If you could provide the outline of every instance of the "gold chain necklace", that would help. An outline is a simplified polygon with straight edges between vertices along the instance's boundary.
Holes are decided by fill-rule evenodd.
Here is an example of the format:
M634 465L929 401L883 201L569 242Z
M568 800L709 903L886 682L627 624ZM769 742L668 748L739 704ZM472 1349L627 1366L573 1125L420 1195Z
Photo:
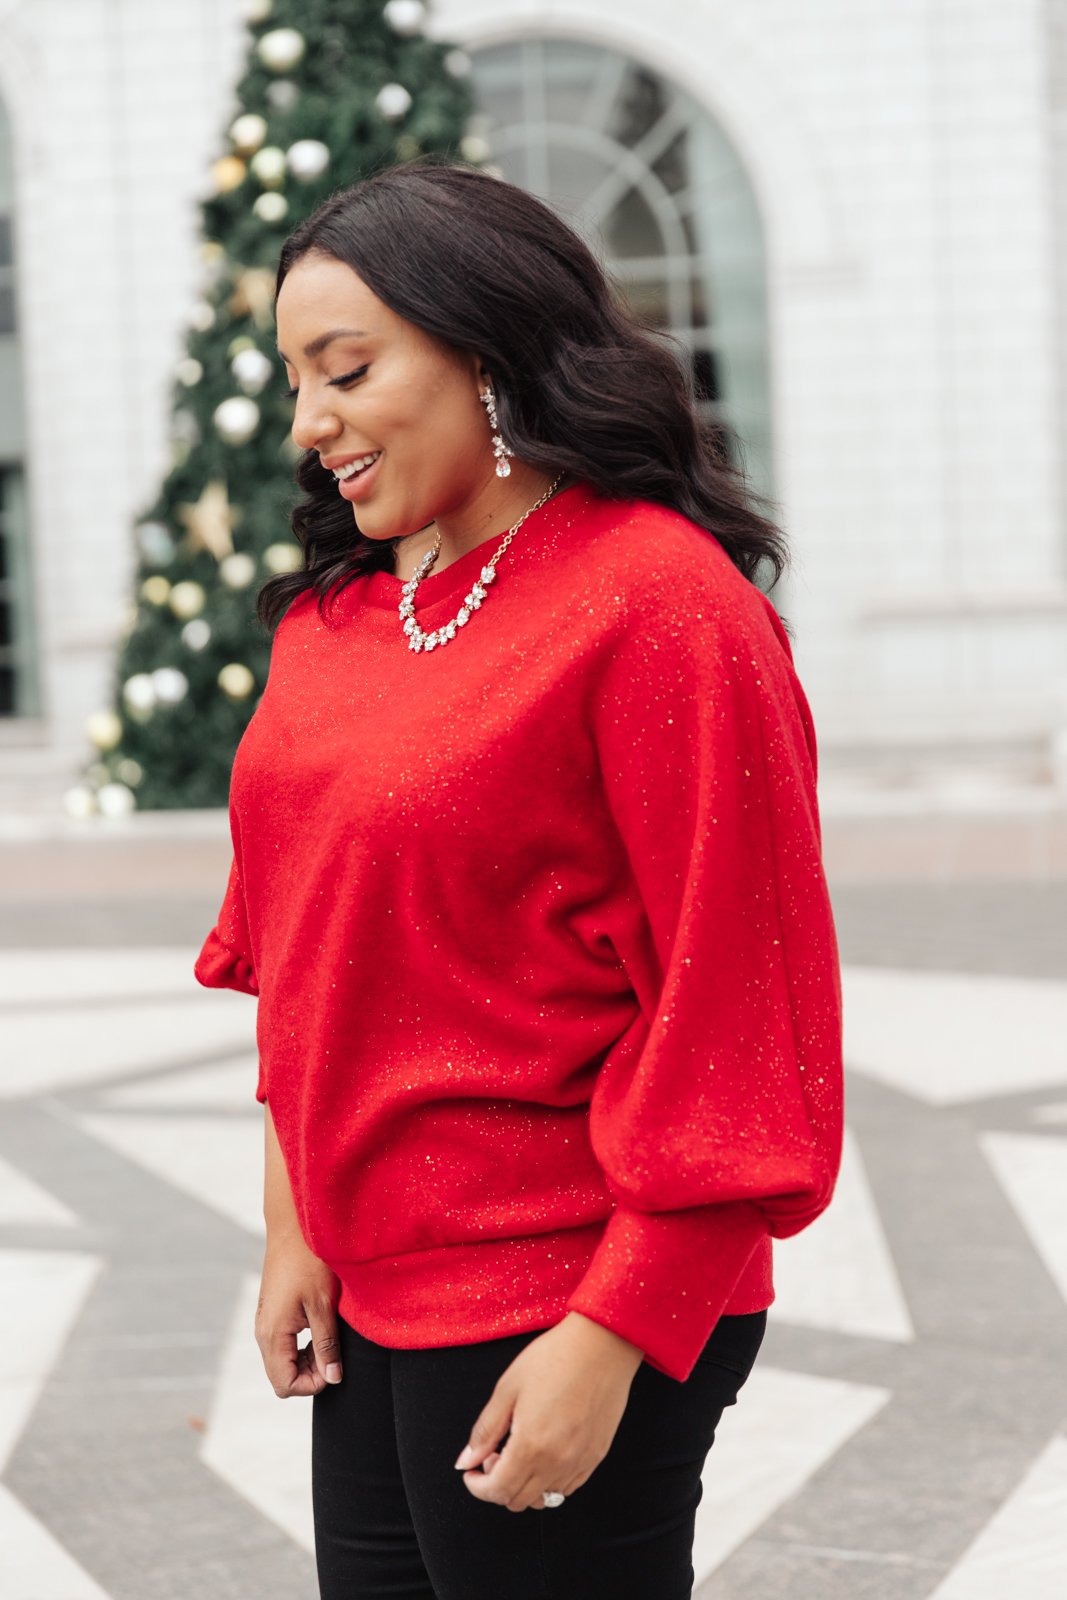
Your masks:
M411 578L404 583L399 609L403 630L409 639L409 648L414 651L430 650L453 639L458 629L466 624L472 612L478 609L487 596L488 587L496 578L496 565L514 535L529 515L545 503L555 491L565 475L562 471L541 497L531 505L508 531L494 555L481 570L479 578L467 594L456 616L449 622L431 633L424 632L414 617L414 600L417 590L440 551L441 543L439 530L435 545L421 560Z

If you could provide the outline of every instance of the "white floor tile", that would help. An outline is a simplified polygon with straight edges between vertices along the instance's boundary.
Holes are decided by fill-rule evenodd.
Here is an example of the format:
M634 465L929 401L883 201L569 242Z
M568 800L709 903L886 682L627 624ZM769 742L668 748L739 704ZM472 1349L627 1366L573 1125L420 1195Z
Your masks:
M260 1285L259 1275L249 1275L244 1281L224 1349L220 1374L201 1451L202 1460L235 1490L306 1549L314 1551L310 1466L311 1434L311 1399L300 1397L282 1400L273 1392L253 1332Z
M0 1483L0 1571L2 1575L4 1600L108 1600L106 1593L70 1555L36 1517L16 1499L4 1485Z
M1003 1504L930 1600L1042 1600L1062 1600L1067 1591L1067 1438L1057 1434L1036 1460L1013 1494Z
M264 1118L253 1094L249 1117L218 1118L211 1116L92 1113L75 1118L82 1128L149 1172L215 1210L258 1238L264 1235L263 1204Z
M796 1236L774 1241L775 1319L862 1336L909 1342L915 1337L900 1281L891 1255L857 1141L846 1126L840 1175L830 1207L813 1223Z
M1067 1139L1051 1136L988 1132L980 1135L980 1144L1028 1233L1033 1244L1063 1296L1067 1301Z
M698 1509L693 1560L697 1585L705 1579L786 1500L794 1493L888 1402L891 1394L886 1389L794 1373L764 1365L758 1360L735 1405L725 1411L703 1473L704 1493Z
M844 1042L847 1066L931 1105L948 1105L964 1100L1067 1083L1067 982L1013 977L883 969L850 965L843 967Z

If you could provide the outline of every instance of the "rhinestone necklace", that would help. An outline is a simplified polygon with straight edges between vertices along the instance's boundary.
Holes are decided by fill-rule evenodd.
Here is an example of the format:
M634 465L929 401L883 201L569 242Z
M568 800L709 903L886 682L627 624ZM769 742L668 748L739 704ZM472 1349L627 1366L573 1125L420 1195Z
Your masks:
M449 622L431 633L424 632L414 617L414 600L417 589L440 552L440 531L434 546L421 560L411 578L404 583L399 609L404 633L409 636L409 648L413 651L431 650L450 641L487 596L487 587L495 580L497 563L515 534L529 515L549 499L565 476L562 471L547 490L518 520L508 531L493 557L481 570L480 576L467 594L456 616Z

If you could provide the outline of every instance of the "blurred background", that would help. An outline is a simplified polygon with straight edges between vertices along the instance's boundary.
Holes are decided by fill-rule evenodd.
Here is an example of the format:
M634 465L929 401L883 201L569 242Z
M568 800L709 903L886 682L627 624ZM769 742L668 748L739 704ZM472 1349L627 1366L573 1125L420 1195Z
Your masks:
M574 0L0 0L0 1148L0 1543L9 1600L313 1596L306 1406L274 1398L252 1337L261 1247L261 1114L255 1102L255 1010L248 997L200 991L191 964L221 902L230 852L226 802L232 755L265 683L270 641L253 616L258 584L301 559L288 525L294 465L269 302L281 241L326 194L383 164L429 150L453 151L543 196L585 235L644 321L671 339L755 488L778 503L794 566L771 596L795 628L794 654L820 733L820 805L845 986L849 1132L837 1199L811 1230L776 1246L778 1294L761 1360L708 1458L695 1554L696 1596L907 1600L1060 1600L1067 1577L1067 621L1067 0Z

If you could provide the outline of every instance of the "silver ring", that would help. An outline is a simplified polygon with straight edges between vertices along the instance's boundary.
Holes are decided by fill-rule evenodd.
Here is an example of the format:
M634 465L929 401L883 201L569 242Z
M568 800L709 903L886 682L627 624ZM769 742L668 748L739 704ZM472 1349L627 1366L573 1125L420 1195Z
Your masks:
M562 1493L554 1491L543 1491L542 1496L542 1500L545 1507L550 1508L558 1507L564 1503L565 1497Z

